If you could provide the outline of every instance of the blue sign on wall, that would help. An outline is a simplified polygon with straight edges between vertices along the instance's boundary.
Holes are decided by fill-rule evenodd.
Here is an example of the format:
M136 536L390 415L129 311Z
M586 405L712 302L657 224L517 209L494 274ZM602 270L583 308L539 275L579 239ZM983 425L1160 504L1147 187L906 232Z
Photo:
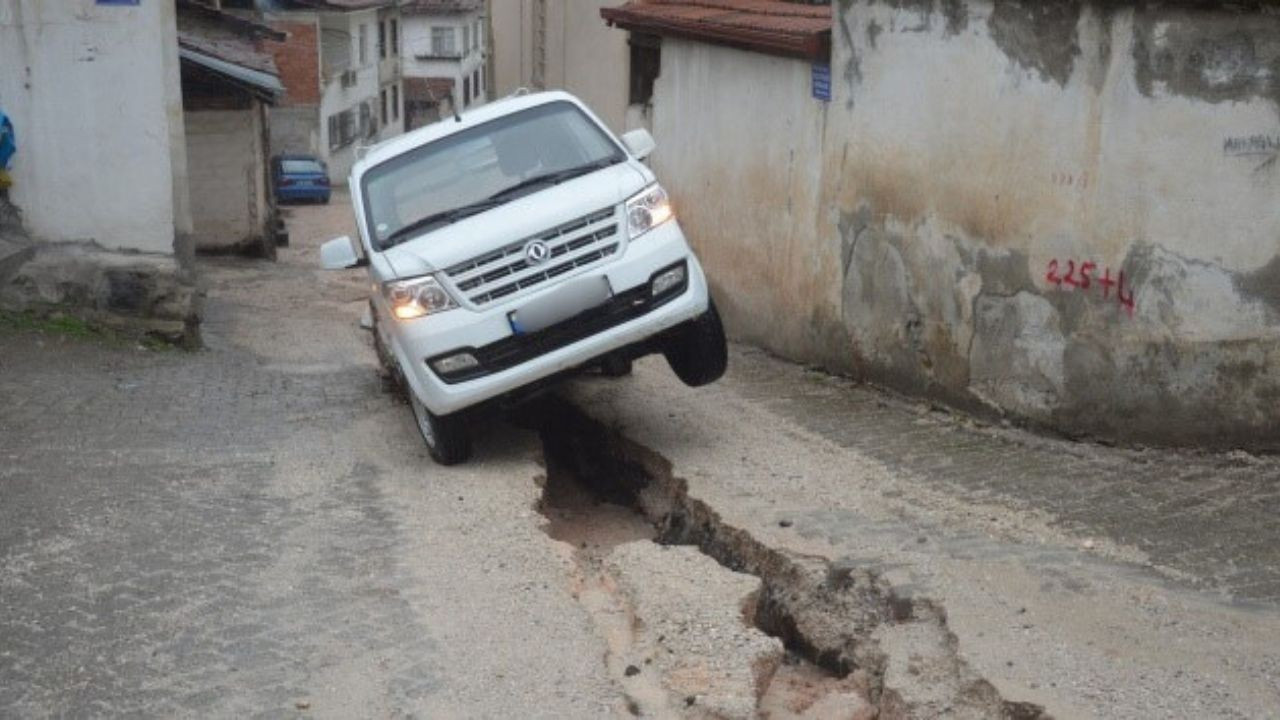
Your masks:
M831 101L831 70L830 65L816 63L812 65L812 96L816 99L827 101Z

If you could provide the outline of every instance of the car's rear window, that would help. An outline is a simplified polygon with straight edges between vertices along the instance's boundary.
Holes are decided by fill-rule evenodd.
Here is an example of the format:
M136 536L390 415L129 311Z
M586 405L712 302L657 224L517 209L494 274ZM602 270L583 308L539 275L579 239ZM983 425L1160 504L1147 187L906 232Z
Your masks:
M283 172L288 173L324 173L324 169L318 162L310 160L283 160L281 164Z

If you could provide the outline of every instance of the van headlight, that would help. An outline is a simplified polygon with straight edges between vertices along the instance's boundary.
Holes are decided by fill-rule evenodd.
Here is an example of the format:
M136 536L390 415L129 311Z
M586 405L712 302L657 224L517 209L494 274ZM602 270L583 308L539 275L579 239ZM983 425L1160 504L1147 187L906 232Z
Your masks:
M634 239L667 221L673 218L674 214L668 195L658 184L654 184L630 199L626 203L626 213L630 239Z
M409 320L459 307L444 287L431 275L411 279L389 282L384 285L383 292L391 307L393 315L400 320Z

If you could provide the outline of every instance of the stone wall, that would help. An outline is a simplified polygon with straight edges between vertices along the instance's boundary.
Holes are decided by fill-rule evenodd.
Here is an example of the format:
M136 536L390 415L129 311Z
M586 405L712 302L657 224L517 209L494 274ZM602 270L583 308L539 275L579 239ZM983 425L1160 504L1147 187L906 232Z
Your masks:
M992 0L841 0L835 3L831 103L810 97L809 64L668 39L655 98L656 168L673 193L683 222L704 258L733 332L777 352L973 410L1077 434L1141 442L1280 449L1280 171L1275 160L1280 148L1280 16L1247 4L1131 4Z

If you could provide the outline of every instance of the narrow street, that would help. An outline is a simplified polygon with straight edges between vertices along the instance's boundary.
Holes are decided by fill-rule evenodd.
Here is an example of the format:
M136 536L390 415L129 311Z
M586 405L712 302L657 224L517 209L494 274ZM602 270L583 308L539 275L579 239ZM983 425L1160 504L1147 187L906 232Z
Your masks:
M678 383L660 357L645 358L627 378L583 377L527 408L477 417L475 459L449 470L430 462L405 403L380 380L368 335L358 325L367 291L363 272L325 273L318 269L319 242L351 230L348 199L336 194L330 206L290 208L291 244L275 262L203 257L205 349L190 354L27 330L0 330L0 708L13 717L75 716L216 717L873 717L1266 718L1280 706L1280 462L1273 458L1112 449L988 427L736 347L726 380L695 392Z
M366 334L357 327L366 291L358 274L325 274L317 268L316 246L349 222L350 203L337 197L330 206L294 209L293 247L282 248L279 263L234 259L201 259L209 294L202 352L154 352L23 333L0 337L0 679L0 714L15 716L392 717L597 717L623 712L622 701L599 660L605 650L564 582L568 561L539 528L537 435L500 423L479 433L476 462L446 473L430 462L406 405L382 389Z

